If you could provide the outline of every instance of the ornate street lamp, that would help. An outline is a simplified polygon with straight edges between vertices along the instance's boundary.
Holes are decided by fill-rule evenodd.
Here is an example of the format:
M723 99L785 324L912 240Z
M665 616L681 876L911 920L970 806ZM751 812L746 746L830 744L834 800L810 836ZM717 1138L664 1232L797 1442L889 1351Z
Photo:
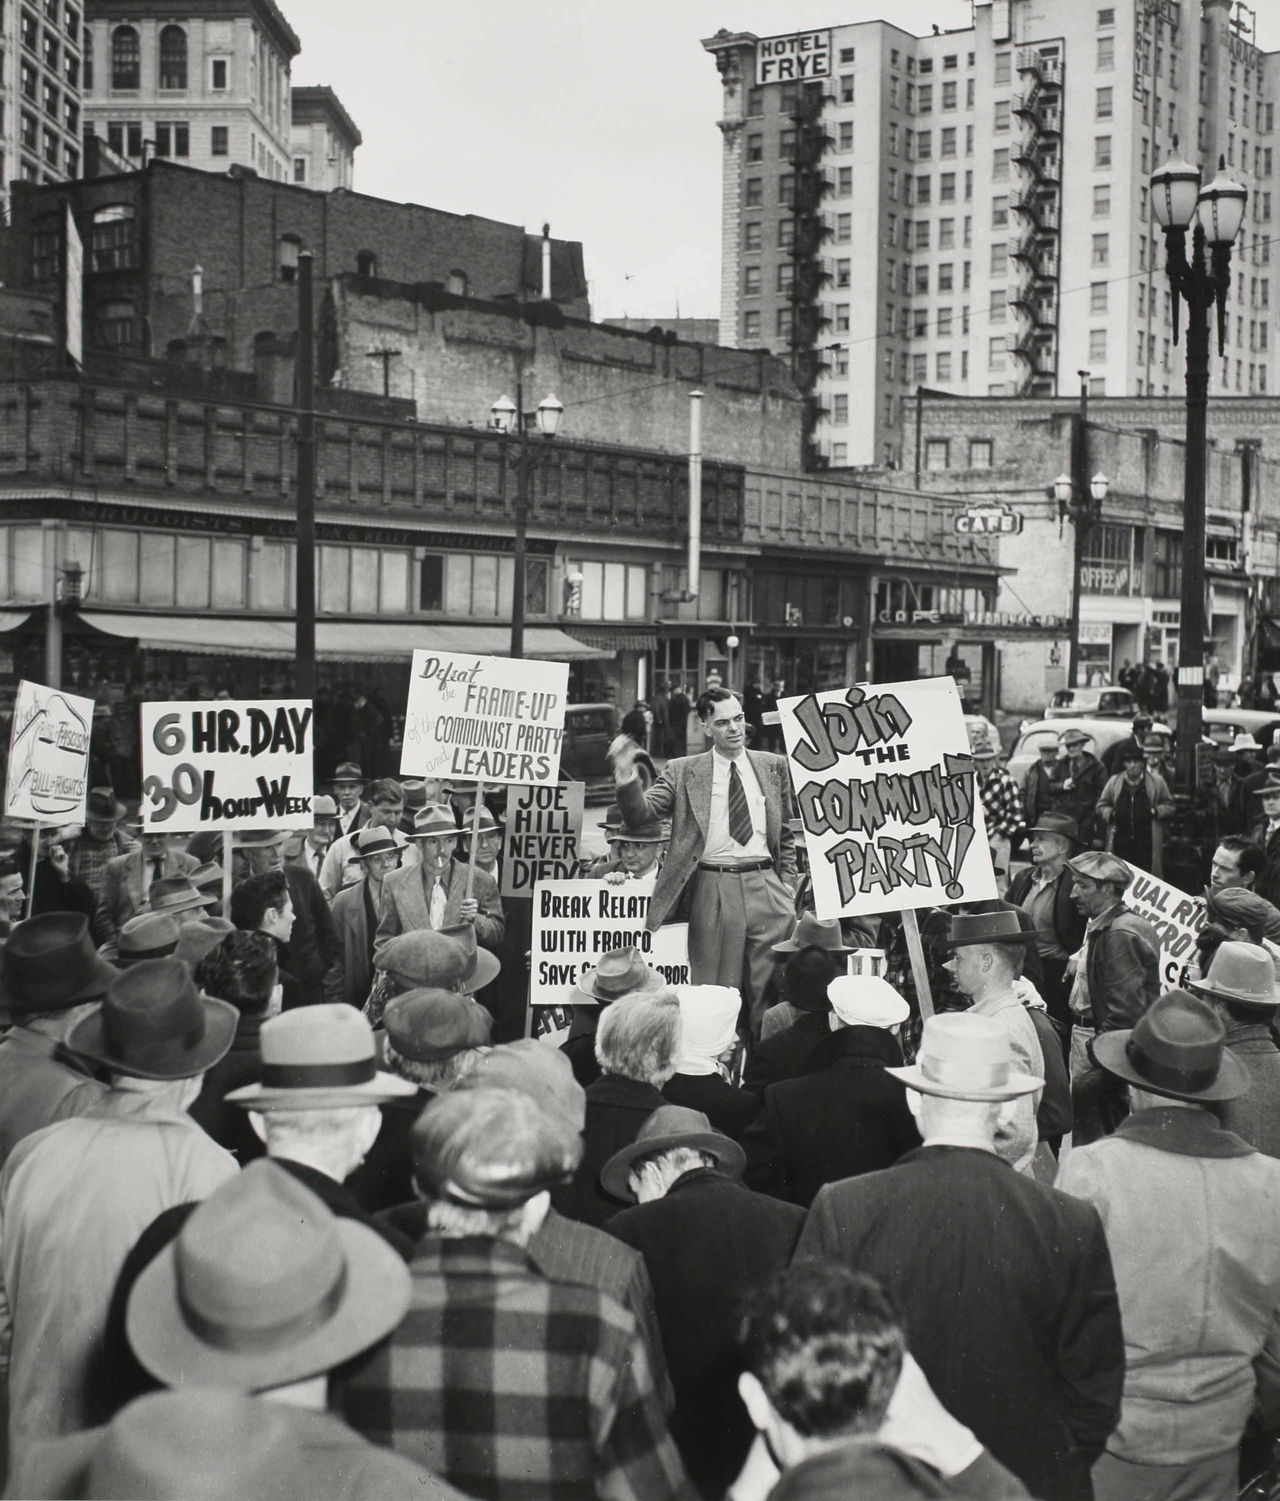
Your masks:
M513 554L510 657L523 658L525 610L526 541L532 471L538 461L538 451L529 444L529 424L523 406L523 380L517 383L515 402L503 394L490 407L491 426L505 436L510 436L514 429L518 441L517 464L517 491L514 516L515 526ZM532 416L538 433L546 440L553 440L558 433L564 410L562 403L550 392L539 404Z

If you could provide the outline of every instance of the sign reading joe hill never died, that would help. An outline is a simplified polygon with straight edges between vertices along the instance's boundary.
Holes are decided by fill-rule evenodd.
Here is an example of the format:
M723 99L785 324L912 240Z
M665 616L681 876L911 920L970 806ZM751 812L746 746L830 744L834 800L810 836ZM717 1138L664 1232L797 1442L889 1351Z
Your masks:
M994 898L997 894L974 765L955 681L946 677L883 685L863 685L781 700L780 717L812 875L816 915L828 919Z
M407 702L401 763L402 775L478 782L547 786L557 782L568 684L568 664L415 649Z

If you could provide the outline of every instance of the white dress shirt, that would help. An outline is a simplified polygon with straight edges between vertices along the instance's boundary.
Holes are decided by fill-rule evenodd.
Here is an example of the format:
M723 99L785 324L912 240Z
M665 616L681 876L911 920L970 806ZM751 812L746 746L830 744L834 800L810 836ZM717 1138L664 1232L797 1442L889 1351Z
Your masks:
M703 857L707 861L730 864L761 858L770 859L766 835L766 807L764 794L745 750L736 760L753 826L753 834L745 846L738 843L729 834L729 792L731 760L714 749L711 754L713 771L709 826Z

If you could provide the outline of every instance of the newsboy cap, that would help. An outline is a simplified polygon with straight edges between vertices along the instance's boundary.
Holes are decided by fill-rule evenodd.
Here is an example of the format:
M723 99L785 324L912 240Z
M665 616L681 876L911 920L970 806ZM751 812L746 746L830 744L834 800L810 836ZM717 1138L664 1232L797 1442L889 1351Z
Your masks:
M401 1057L420 1062L444 1060L466 1050L482 1046L489 1041L493 1021L487 1010L469 995L459 991L420 987L403 993L387 1003L383 1020L388 1042Z
M1126 863L1107 851L1087 850L1067 861L1067 865L1076 875L1099 882L1114 883L1124 890L1132 880L1132 871Z
M424 1194L464 1207L500 1210L517 1208L542 1191L567 1181L582 1158L582 1139L563 1115L542 1109L529 1095L509 1089L474 1089L440 1095L424 1109L412 1132L414 1176Z

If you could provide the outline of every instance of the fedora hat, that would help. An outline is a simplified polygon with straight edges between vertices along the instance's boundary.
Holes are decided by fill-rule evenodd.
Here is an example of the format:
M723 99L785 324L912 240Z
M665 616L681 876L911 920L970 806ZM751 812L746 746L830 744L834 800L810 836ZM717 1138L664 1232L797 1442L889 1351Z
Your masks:
M421 1192L467 1208L514 1209L542 1191L567 1182L582 1158L582 1137L565 1114L546 1110L524 1090L478 1087L439 1095L425 1107L412 1131L413 1177Z
M399 831L381 827L366 827L353 833L350 839L350 852L347 858L347 864L364 861L373 855L396 852L401 853L407 846L407 840Z
M196 889L205 894L205 906L209 905L210 899L220 901L223 872L222 865L213 859L201 864L189 873L187 878Z
M348 761L339 764L330 780L332 784L348 784L352 783L363 784L366 779L359 765Z
M388 1042L402 1057L419 1062L439 1061L489 1043L492 1026L491 1014L470 996L462 992L423 987L408 991L387 1002L382 1022Z
M500 832L504 825L503 820L493 813L487 804L481 803L479 809L479 817L478 832L482 835L488 833ZM470 837L472 832L472 822L469 817L463 826L461 831L465 837Z
M209 898L195 887L189 876L172 876L153 881L147 891L146 905L150 912L172 914L205 908Z
M1055 835L1071 842L1077 846L1081 844L1078 824L1076 820L1066 815L1049 812L1042 814L1037 823L1030 828L1028 832L1033 835L1037 833Z
M377 1105L387 1100L415 1093L417 1085L377 1069L377 1050L372 1029L362 1013L345 1003L322 1003L289 1010L263 1023L260 1033L261 1080L226 1093L225 1100L243 1109L263 1112L350 1107L365 1104Z
M1059 737L1059 745L1070 746L1076 744L1085 744L1094 739L1091 735L1077 728L1073 727L1062 732Z
M14 927L0 952L0 1005L16 1019L29 1015L62 1011L101 998L118 976L117 970L96 952L89 935L88 918L81 914L56 912L32 916Z
M806 911L798 917L789 938L773 945L771 950L776 954L793 954L810 947L822 948L833 954L848 954L854 950L845 944L839 921L835 919L825 920L817 918L814 913Z
M1228 940L1221 944L1214 955L1207 974L1200 979L1189 982L1187 988L1194 993L1265 1011L1274 1010L1280 1003L1280 992L1277 988L1275 967L1267 950L1256 944Z
M617 1152L607 1160L600 1172L600 1186L614 1198L633 1204L636 1200L629 1183L630 1168L639 1160L682 1147L706 1152L715 1158L719 1170L735 1178L740 1178L745 1167L746 1157L742 1147L726 1135L712 1128L708 1118L703 1112L676 1105L664 1105L657 1108L643 1123L634 1141Z
M861 1025L887 1029L900 1024L910 1015L910 1007L895 988L884 978L871 974L838 976L829 983L827 992L831 1008L839 1019L848 1025Z
M427 803L414 816L412 832L407 833L410 839L454 837L461 831L451 808L439 803L432 804Z
M670 838L670 828L657 818L647 818L641 822L630 826L623 820L609 830L609 838L611 842L649 843L662 843Z
M1259 797L1280 792L1280 778L1273 770L1268 772L1266 780L1258 787L1253 790L1253 795Z
M437 800L429 798L427 784L423 779L406 779L401 784L404 795L404 802L401 825L407 829L411 827L413 815L430 801Z
M997 760L1001 751L987 740L971 748L971 755L974 760L982 761Z
M1034 944L1036 940L1035 931L1027 932L1021 928L1017 911L1008 910L973 912L958 912L952 916L949 933L940 943L943 948L949 949L982 944Z
M968 1012L949 1012L932 1015L925 1020L916 1063L906 1067L886 1067L885 1071L920 1093L961 1100L995 1102L1016 1098L1042 1088L1045 1080L1015 1069L1009 1034L1000 1021Z
M617 803L607 805L602 823L602 828L607 840L611 835L624 826L624 822L620 807Z
M641 950L633 946L616 948L603 954L595 967L583 965L571 997L571 1004L605 1005L631 993L662 988L665 982L662 976L651 967Z
M200 961L219 946L228 933L235 931L234 925L224 917L211 915L189 923L181 929L174 952L175 956L190 965L193 971Z
M1165 753L1169 748L1169 742L1166 737L1155 734L1148 734L1143 738L1142 745L1143 753L1156 752Z
M312 797L311 811L314 819L326 818L335 820L339 815L339 810L336 801L330 796L323 794L319 794Z
M1108 851L1086 850L1067 861L1068 868L1075 874L1094 881L1116 883L1124 890L1132 880L1132 871L1124 861Z
M1214 1102L1237 1098L1247 1092L1251 1084L1246 1070L1225 1047L1226 1026L1209 1000L1176 988L1154 1000L1133 1028L1103 1033L1093 1040L1094 1059L1107 1073L1150 1093L1187 1101Z
M146 959L165 957L175 952L180 934L178 926L171 915L161 912L145 912L134 916L122 926L115 941L116 963L121 970Z
M119 801L111 787L96 787L89 790L87 801L87 817L91 819L118 821L126 816L128 810L125 805Z
M189 965L173 956L140 961L117 975L99 1006L73 1027L65 1042L70 1051L128 1077L158 1080L191 1078L208 1070L226 1054L233 1040L240 1013L225 1001L202 995L195 986Z
M284 844L290 836L286 832L277 830L239 830L232 833L233 848L265 848Z
M129 1344L145 1368L170 1387L214 1387L246 1393L288 1384L322 1373L362 1352L398 1325L408 1307L411 1281L401 1256L375 1231L352 1219L335 1217L314 1193L274 1161L254 1161L195 1206L177 1235L140 1274L127 1301L126 1324Z

